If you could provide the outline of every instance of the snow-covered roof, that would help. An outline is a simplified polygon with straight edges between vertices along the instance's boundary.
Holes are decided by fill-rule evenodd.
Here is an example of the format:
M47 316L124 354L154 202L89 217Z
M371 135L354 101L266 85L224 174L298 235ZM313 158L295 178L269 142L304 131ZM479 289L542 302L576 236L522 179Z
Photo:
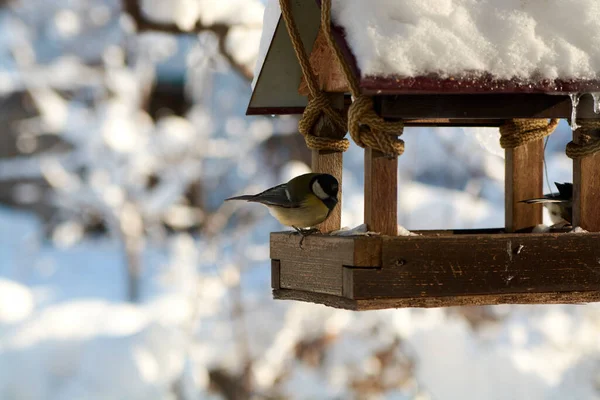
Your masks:
M593 0L414 0L405 1L384 0L332 0L332 21L344 29L346 40L355 57L362 77L373 76L384 77L389 76L412 77L436 74L442 78L485 73L502 80L583 79L591 80L600 78L600 2Z
M564 94L600 92L600 1L594 0L332 0L332 19L334 35L353 71L358 75L363 94L374 95L510 93ZM248 114L280 114L301 113L306 103L306 97L298 94L301 75L279 8L278 0L269 0L265 14L265 23L253 85L253 95L248 108ZM292 3L292 14L298 25L306 50L310 52L320 20L317 0ZM531 110L526 114L541 117L568 117L563 111L548 115ZM546 110L556 105L543 98L539 109ZM419 111L419 118L430 118Z

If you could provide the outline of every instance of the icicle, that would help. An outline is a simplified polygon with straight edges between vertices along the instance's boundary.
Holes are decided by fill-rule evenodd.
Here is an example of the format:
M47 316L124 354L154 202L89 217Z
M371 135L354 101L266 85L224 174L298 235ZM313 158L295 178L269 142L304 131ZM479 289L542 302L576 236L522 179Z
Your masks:
M571 99L572 106L571 121L571 128L573 132L577 129L579 128L579 127L576 122L577 112L577 106L578 106L581 95L577 93L571 93L569 95Z
M599 114L600 114L600 92L593 92L591 94L593 98L593 107L594 113Z

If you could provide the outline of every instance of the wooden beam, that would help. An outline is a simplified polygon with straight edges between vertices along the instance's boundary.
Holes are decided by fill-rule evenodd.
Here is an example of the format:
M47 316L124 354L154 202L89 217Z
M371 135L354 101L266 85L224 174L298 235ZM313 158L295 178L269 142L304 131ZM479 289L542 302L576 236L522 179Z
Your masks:
M333 51L328 44L327 40L322 30L320 29L309 57L310 64L317 80L319 89L326 92L333 93L341 93L350 92L341 67ZM308 96L309 92L304 76L302 76L298 91L301 95Z
M374 96L376 111L384 118L405 120L405 126L499 126L505 119L520 118L553 118L568 119L571 115L571 99L565 95L527 94L455 94L421 95L409 94L393 96ZM302 114L304 107L293 108L280 106L264 107L249 107L246 115L257 115ZM583 96L580 100L580 105L578 109L578 117L583 118L599 119L599 115L593 113L593 102L591 96Z
M600 289L600 247L595 244L600 238L599 234L570 234L525 234L469 235L430 237L399 237L382 239L382 263L380 269L352 269L354 287L345 291L353 293L353 299L424 297L556 292L573 291L592 291Z
M327 220L317 226L321 232L329 232L341 228L341 216L343 187L342 183L343 161L343 153L339 152L320 150L312 150L312 172L326 173L332 175L337 179L339 184L338 203ZM322 115L315 127L315 136L338 138L342 138L347 134L345 130L339 130L329 119L326 115ZM344 110L344 98L343 94L328 94L334 108Z
M531 93L499 94L455 94L439 93L435 95L427 94L407 94L392 96L377 96L374 103L383 118L416 119L484 119L543 118L571 118L571 101L568 95L555 95ZM578 110L580 118L600 118L593 111L593 101L591 96L582 96Z
M283 289L277 289L272 291L274 299L281 300L303 301L328 306L334 308L361 311L396 308L433 308L457 306L477 306L507 304L582 304L600 301L600 291L531 293L490 295L464 296L412 297L414 298L356 300L343 297L297 290Z
M502 119L479 119L442 118L438 119L404 119L404 127L499 127L506 121Z
M543 222L543 204L531 204L519 203L523 200L543 197L543 156L544 150L543 141L541 139L519 147L505 150L505 227L507 232L515 232L531 228Z
M380 233L384 235L397 235L397 199L398 161L397 157L391 158L387 158L379 151L368 148L365 149L364 164L364 220L367 225L369 230Z
M573 226L578 226L590 232L600 232L600 208L598 205L600 197L600 153L590 156L573 160ZM573 135L573 139L577 144L580 139L581 132L576 130ZM600 130L595 132L600 135ZM583 98L592 96L584 96Z

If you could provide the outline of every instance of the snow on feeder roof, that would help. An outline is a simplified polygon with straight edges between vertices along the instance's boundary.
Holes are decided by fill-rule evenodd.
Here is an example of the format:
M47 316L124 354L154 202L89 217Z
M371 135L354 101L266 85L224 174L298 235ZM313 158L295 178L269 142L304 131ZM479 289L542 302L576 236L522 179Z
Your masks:
M359 80L362 92L369 95L426 94L524 93L553 94L600 92L600 4L595 0L513 0L499 1L447 0L432 1L350 0L333 0L332 17L336 38ZM282 20L267 25L261 46L266 52L247 114L267 114L301 113L307 99L297 93L302 77ZM306 48L313 51L319 24L318 2L307 1L292 6ZM277 0L269 3L271 16L278 15L279 6ZM339 84L332 90L325 81L322 88L327 91L340 91ZM547 98L540 107L550 107ZM566 113L570 109L565 105L562 109ZM556 98L549 103L556 105Z
M595 80L600 78L600 4L595 0L527 0L485 1L460 0L420 1L395 1L377 0L366 2L359 0L333 1L332 15L335 23L344 29L346 41L354 54L362 77L420 77L434 74L443 79L450 78L489 76L494 79L522 81L528 86L544 80Z

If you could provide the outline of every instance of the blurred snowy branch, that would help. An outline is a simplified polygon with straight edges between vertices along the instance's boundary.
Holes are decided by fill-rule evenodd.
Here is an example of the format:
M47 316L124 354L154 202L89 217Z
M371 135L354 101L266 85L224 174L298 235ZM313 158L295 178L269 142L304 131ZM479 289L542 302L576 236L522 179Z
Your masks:
M256 34L255 30L260 33L262 21L255 18L248 21L236 20L229 17L234 14L243 15L254 14L262 16L261 3L253 0L244 4L237 2L239 6L244 7L240 10L228 4L223 5L211 4L198 0L176 1L168 2L167 7L172 12L173 22L166 20L157 21L152 18L156 15L161 15L161 11L164 7L164 2L160 3L138 0L122 0L124 9L131 17L135 23L138 32L151 31L157 31L176 34L186 34L210 31L217 37L219 51L233 69L247 80L251 80L253 76L253 68L255 57L240 54L241 46L235 42L245 39L242 36ZM224 16L217 13L208 18L201 18L201 12L207 13L215 9L226 9L230 13ZM147 9L155 11L146 13ZM247 8L255 8L249 12ZM143 6L150 2L148 7Z

